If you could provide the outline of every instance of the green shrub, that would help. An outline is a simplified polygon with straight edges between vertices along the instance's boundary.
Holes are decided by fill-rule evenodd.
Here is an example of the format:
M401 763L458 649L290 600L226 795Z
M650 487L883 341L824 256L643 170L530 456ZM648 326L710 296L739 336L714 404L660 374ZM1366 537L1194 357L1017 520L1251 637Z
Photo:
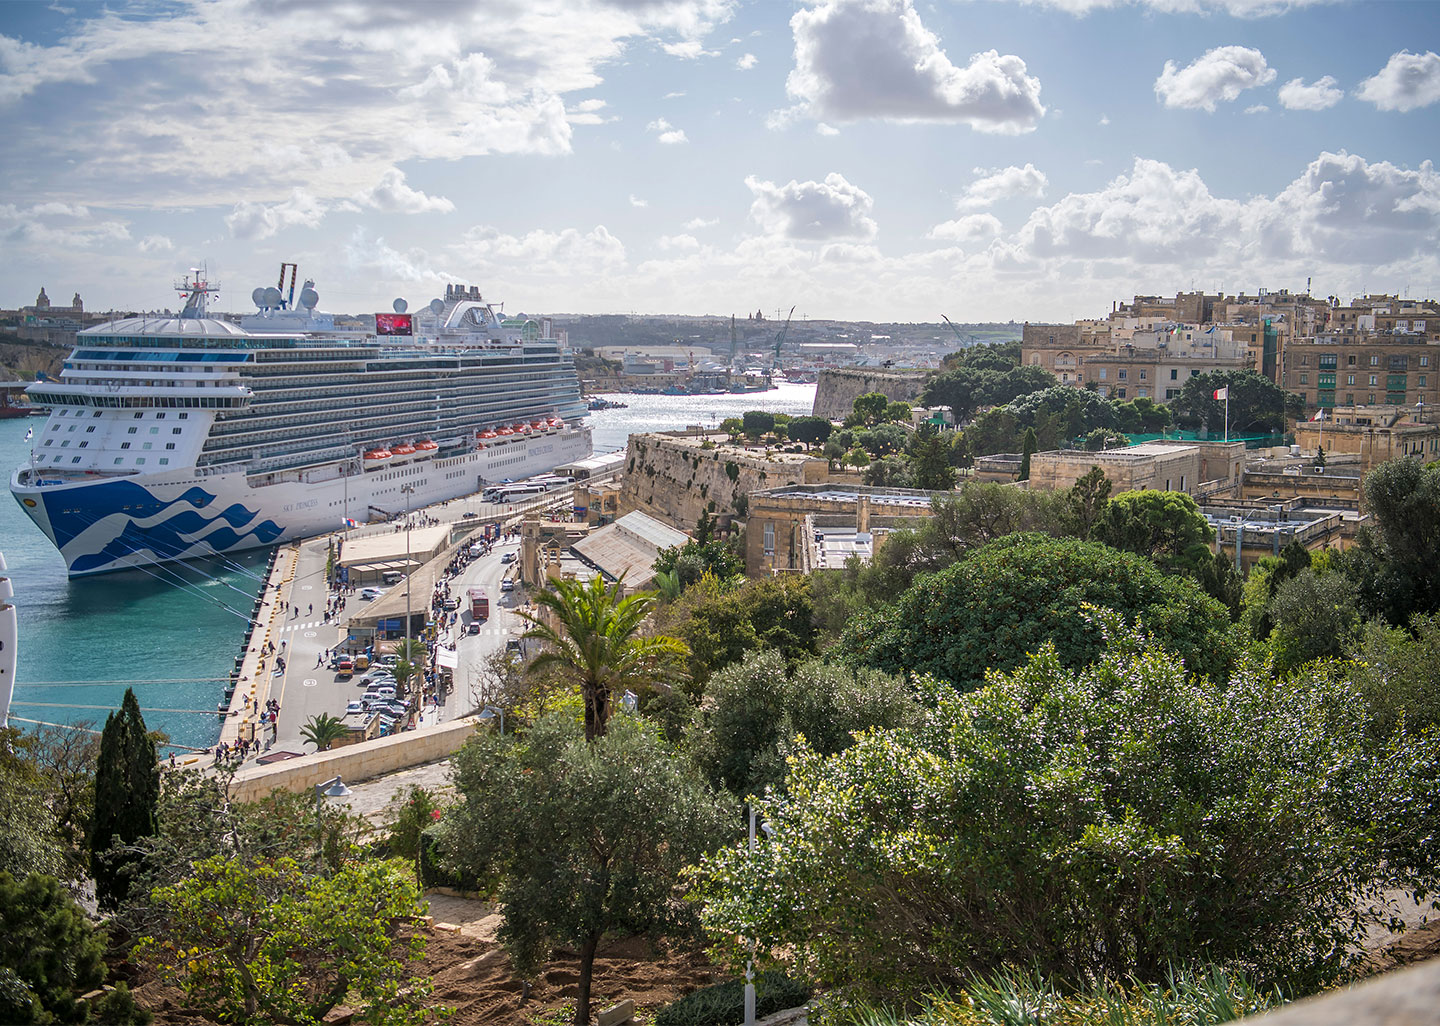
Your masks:
M660 1009L655 1016L655 1026L729 1026L742 1020L744 1005L744 980L736 979L700 989ZM810 999L810 988L777 972L765 972L756 975L756 1016L762 1017L778 1011L803 1005Z

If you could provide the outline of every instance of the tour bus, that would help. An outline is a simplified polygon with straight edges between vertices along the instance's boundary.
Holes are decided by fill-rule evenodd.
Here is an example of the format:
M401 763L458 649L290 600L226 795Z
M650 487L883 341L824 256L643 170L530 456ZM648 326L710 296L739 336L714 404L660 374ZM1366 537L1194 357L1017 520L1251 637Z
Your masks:
M488 596L482 587L471 587L468 591L468 596L470 603L472 620L477 622L487 620L490 614Z

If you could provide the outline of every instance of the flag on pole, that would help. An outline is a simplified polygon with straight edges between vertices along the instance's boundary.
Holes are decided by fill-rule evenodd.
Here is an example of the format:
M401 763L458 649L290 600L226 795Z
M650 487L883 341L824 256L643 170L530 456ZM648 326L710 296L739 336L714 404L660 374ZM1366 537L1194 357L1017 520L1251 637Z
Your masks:
M24 437L24 441L29 442L33 437L33 427L27 429L26 435Z
M1212 398L1215 400L1228 400L1228 385L1214 391Z
M357 520L349 518L344 518L342 521L344 527L349 528L358 527L359 525Z
M1313 421L1323 421L1325 418L1325 412L1324 408L1320 408L1312 418Z

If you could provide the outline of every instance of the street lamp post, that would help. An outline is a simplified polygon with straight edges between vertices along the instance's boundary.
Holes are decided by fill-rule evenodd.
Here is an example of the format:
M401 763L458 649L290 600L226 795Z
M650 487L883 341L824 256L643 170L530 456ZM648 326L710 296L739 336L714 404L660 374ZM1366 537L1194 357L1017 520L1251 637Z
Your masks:
M479 715L479 719L483 721L488 721L495 718L498 714L500 726L500 736L503 737L505 732L504 725L504 711L497 706L491 705L487 705Z
M406 495L406 511L405 532L406 554L405 564L406 610L405 631L406 649L406 660L414 662L411 658L411 581L412 573L410 539L411 517L411 499L414 489L414 485L403 485L401 491Z
M750 946L751 950L746 967L744 994L744 1026L754 1026L756 1019L756 996L753 967L757 946L757 938L752 935ZM752 800L749 809L749 853L752 861L757 853L757 825L769 836L773 836L773 828L767 823L759 823L757 810Z
M323 859L323 826L321 818L324 798L348 797L353 791L345 785L339 775L314 786L316 799L317 835L317 856Z

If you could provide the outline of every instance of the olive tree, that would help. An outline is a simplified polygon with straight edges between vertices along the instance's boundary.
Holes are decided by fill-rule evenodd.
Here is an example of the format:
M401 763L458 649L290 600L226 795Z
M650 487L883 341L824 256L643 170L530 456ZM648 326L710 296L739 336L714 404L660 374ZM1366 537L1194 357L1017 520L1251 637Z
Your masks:
M575 1024L589 1026L594 957L605 934L661 933L693 930L694 912L679 895L679 871L718 844L739 821L734 805L716 796L684 761L634 717L612 719L608 732L588 742L574 718L551 713L522 736L478 735L453 758L453 776L460 801L434 830L444 861L452 869L499 881L498 899L503 920L499 936L523 979L532 977L555 946L569 945L581 956Z

